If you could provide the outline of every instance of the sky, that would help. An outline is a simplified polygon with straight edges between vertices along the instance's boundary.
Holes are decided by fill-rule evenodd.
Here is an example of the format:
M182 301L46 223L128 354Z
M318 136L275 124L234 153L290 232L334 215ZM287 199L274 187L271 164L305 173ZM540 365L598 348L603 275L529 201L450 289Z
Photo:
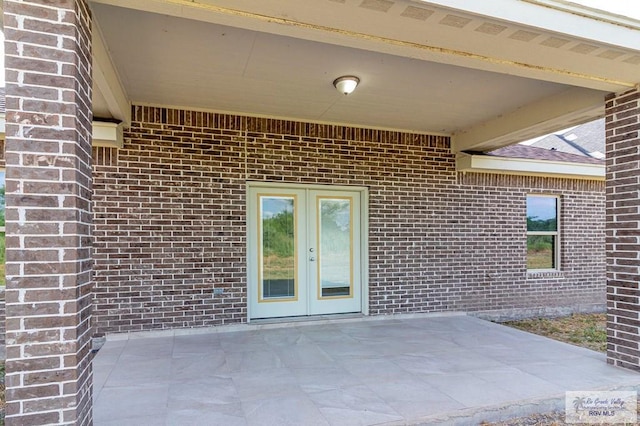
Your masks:
M640 20L640 2L637 0L570 0L571 2L581 4L590 7L607 11Z
M268 197L261 197L262 203L262 218L267 219L272 217L280 213L285 212L293 212L294 208L294 199L291 197L284 197L270 196Z
M571 2L602 10L607 11L639 20L640 20L640 1L636 0L570 0ZM1 31L0 34L0 70L4 70L4 37ZM5 87L5 81L4 72L0 72L0 87Z
M539 220L546 220L556 218L556 203L557 199L555 197L533 196L527 196L527 217L537 218Z

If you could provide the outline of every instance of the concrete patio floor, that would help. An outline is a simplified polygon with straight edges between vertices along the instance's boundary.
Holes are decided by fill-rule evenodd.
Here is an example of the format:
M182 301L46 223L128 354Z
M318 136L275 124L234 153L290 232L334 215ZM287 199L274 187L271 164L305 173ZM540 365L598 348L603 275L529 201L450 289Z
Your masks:
M373 318L303 323L235 326L111 337L94 359L94 421L96 425L346 425L411 424L471 424L564 407L564 392L569 390L640 389L640 374L607 365L602 354L463 315L418 316Z

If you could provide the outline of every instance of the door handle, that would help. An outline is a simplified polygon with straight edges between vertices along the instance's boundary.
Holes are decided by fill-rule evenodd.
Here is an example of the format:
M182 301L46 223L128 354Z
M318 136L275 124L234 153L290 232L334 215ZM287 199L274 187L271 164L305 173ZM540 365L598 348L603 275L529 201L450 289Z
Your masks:
M311 261L315 261L315 257L310 257L309 260Z

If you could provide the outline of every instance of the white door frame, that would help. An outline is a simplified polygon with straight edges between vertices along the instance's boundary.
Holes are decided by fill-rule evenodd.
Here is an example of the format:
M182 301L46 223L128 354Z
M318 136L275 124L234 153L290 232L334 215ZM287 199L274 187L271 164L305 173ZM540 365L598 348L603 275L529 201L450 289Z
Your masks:
M250 285L248 277L249 272L249 268L257 266L250 264L252 256L250 256L250 239L248 222L249 220L249 200L248 196L249 192L249 188L270 188L304 190L309 190L348 191L360 193L360 258L361 272L360 276L361 306L361 311L363 315L369 315L369 299L368 276L369 254L368 249L369 245L368 234L369 225L368 216L369 218L368 206L369 196L367 187L336 185L304 184L283 183L279 182L259 181L247 181L246 185L245 200L246 211L245 215L247 223L246 230L246 266L247 276L246 280L247 284L247 322L251 322L251 307L250 298L256 296L254 293L256 290L255 286Z

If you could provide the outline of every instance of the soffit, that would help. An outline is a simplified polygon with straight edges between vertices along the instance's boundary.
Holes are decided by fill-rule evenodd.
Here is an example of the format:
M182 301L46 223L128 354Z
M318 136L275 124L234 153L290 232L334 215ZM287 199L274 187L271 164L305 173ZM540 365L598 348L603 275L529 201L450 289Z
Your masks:
M253 31L124 9L96 7L101 27L126 90L133 102L170 105L318 121L344 123L450 134L456 130L518 107L521 102L531 102L564 90L563 85L392 55ZM362 83L350 97L339 94L332 86L333 79L344 74L358 75ZM518 92L518 97L508 96Z
M459 0L421 1L397 0L314 0L302 2L291 2L280 0L150 0L94 0L95 4L108 4L252 30L399 55L474 68L484 69L603 90L615 90L637 83L640 60L640 21L637 27L610 24L600 19L590 19L534 5L518 0L496 0L484 2L531 15L520 19L508 14L498 13L498 7L462 10L444 6L471 3ZM512 21L486 16L493 11L499 16L508 17ZM574 27L582 27L584 31L575 31ZM545 24L556 20L558 24Z
M171 105L268 116L453 135L547 98L551 98L571 88L579 87L602 94L632 87L640 74L640 51L622 43L603 42L557 31L515 23L419 1L362 0L290 2L280 1L219 1L101 0L93 3L94 14L126 91L132 102ZM346 74L357 74L363 81L354 94L344 98L331 87L333 78ZM579 120L595 119L602 111L601 105L593 105ZM635 36L639 32L616 26L615 31Z

